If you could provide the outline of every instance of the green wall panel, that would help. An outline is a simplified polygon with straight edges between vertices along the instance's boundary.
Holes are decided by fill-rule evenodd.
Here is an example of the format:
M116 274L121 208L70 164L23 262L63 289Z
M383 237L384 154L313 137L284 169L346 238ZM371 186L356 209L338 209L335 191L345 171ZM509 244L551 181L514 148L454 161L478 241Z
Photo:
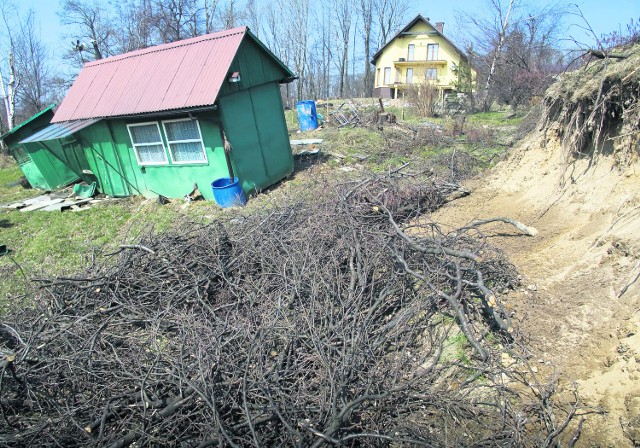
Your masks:
M243 188L246 192L259 191L279 181L293 171L293 159L280 97L278 83L272 82L220 98L219 102L225 131L232 146L232 158L237 177L242 181Z
M30 167L27 173L23 168L24 175L34 187L48 190L52 190L70 184L78 179L78 175L58 157L46 147L38 143L27 143L22 146L31 159L35 167ZM36 168L39 173L36 173Z
M115 196L142 195L149 197L161 195L171 198L180 198L192 192L195 184L206 199L214 200L210 185L215 179L227 176L227 170L219 127L219 118L217 112L210 111L192 115L198 120L208 163L196 164L173 164L168 155L169 163L165 165L138 165L127 128L127 124L146 122L158 122L162 128L162 119L179 119L187 116L175 116L159 118L144 117L136 120L104 120L74 134L84 151L88 169L96 176L99 192ZM168 148L165 134L161 132L165 147Z
M18 142L48 126L53 115L52 106L48 109L43 111L16 127L12 132L3 139L11 151L21 147L29 157L29 163L19 163L22 172L33 187L48 190L52 190L69 184L78 179L78 175L59 158L45 147L37 143L22 144Z

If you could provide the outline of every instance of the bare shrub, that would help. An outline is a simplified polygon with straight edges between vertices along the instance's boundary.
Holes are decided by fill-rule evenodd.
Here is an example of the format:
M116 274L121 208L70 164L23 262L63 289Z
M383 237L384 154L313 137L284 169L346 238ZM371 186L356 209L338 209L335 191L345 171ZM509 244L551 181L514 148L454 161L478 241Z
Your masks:
M436 108L440 95L439 91L434 82L427 80L421 80L419 83L410 84L406 91L407 98L416 109L419 116L424 117L432 117L436 115Z
M485 128L472 126L467 126L465 130L466 138L467 143L474 145L486 146L490 146L496 143L496 139L495 134L495 130L489 127Z

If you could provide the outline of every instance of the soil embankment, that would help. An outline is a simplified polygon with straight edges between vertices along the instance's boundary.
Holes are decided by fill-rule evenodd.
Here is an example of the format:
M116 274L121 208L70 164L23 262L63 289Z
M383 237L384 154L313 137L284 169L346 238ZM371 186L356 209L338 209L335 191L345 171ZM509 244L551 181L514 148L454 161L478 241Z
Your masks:
M576 446L631 447L640 442L640 284L640 163L620 165L614 156L600 156L597 161L568 157L560 142L538 134L523 142L508 159L498 165L486 176L471 182L472 194L441 209L431 217L435 221L453 228L479 218L506 216L535 227L540 233L534 237L524 237L506 226L497 224L483 229L490 241L504 251L522 275L522 288L506 298L506 306L513 311L516 329L530 342L535 359L555 366L559 375L561 388L569 392L573 382L577 382L582 404L602 408L605 414L587 414L581 438Z

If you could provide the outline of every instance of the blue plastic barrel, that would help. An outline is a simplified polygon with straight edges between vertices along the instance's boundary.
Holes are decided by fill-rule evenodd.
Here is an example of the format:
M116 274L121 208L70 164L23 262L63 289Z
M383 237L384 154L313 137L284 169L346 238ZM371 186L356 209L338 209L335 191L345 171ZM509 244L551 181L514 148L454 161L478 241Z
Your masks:
M232 183L229 177L218 179L211 184L215 201L220 207L225 208L236 206L244 206L247 202L246 197L239 182L238 178L234 178Z
M307 100L303 101L296 102L296 106L298 117L299 125L301 131L308 131L316 129L318 126L318 119L316 109L315 101L311 100Z

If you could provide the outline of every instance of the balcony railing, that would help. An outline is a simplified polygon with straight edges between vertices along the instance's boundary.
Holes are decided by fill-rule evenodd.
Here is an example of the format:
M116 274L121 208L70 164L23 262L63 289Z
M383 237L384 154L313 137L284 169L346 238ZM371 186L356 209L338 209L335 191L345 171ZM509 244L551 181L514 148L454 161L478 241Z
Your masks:
M402 59L393 62L395 66L443 66L447 64L446 60L415 60L410 61Z

